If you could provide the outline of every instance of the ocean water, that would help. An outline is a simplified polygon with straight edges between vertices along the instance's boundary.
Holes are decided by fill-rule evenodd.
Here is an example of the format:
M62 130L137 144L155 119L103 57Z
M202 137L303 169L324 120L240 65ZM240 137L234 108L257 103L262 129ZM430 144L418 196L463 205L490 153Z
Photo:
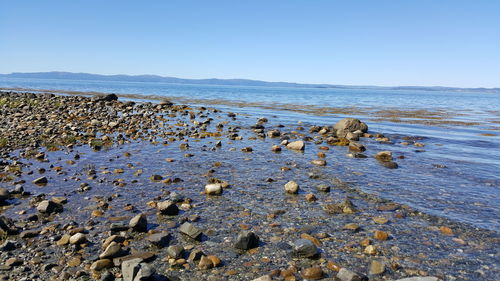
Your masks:
M366 144L370 153L382 150L391 150L395 155L405 157L397 160L399 169L375 169L366 162L345 158L339 165L345 165L343 179L364 191L408 205L433 215L445 217L495 231L500 231L500 94L469 92L428 91L414 90L350 89L249 87L239 86L186 85L158 83L24 79L0 78L0 88L14 88L68 91L131 94L140 99L141 95L163 97L179 102L210 106L244 114L248 125L254 124L257 117L267 117L271 120L270 124L300 125L306 128L311 125L332 125L343 117L357 117L368 123L370 131L385 134L394 144L386 144L373 141ZM421 147L413 146L414 140L425 145Z

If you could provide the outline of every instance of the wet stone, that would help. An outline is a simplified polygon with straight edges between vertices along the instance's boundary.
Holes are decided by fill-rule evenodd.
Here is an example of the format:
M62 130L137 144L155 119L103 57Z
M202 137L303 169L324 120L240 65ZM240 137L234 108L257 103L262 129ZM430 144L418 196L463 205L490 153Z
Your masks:
M367 277L359 273L354 272L345 268L341 268L336 277L339 281L367 281L368 279Z
M102 259L111 259L119 256L123 256L124 254L121 248L121 245L115 242L111 242L106 248L103 253L99 255L99 258Z
M171 245L173 246L169 246L166 250L168 256L172 258L176 259L181 257L184 250L183 246L181 245Z
M73 235L69 238L69 243L72 244L81 244L85 242L86 242L86 236L84 234L80 233L77 233Z
M180 227L179 231L184 234L195 240L200 240L202 235L202 231L192 224L188 222L184 222Z
M148 224L146 215L144 214L139 214L132 218L129 223L129 227L133 230L139 232L146 232L147 230L147 224Z
M238 235L235 241L234 246L235 248L243 250L247 250L249 249L258 247L259 241L259 237L254 233L250 231L243 231L238 234Z
M167 200L167 201L158 202L157 205L157 210L163 215L168 215L172 216L174 215L178 215L179 211L179 209L175 203L174 202L174 201Z
M153 245L159 248L162 248L168 246L169 242L171 237L169 233L165 231L161 232L149 235L146 239Z
M295 142L291 142L286 145L288 149L296 150L299 151L303 151L305 149L305 145L304 141L293 141Z
M37 210L41 213L49 214L57 212L61 212L63 208L61 205L54 202L50 200L44 200L37 205Z
M297 194L299 190L299 185L294 181L289 181L284 187L285 191L289 194Z
M44 176L45 177L40 177L32 181L33 184L38 185L44 185L48 183L48 179Z
M330 192L330 188L331 190L330 186L329 186L325 184L321 184L317 186L317 190L321 192Z
M370 264L369 270L369 274L372 275L379 275L385 272L385 266L381 261L377 260L372 260Z
M205 194L210 195L221 195L223 191L222 186L222 185L218 183L213 183L215 184L209 184L205 186Z
M322 278L323 276L323 272L321 268L322 267L312 267L302 270L301 273L302 277L308 280L318 280Z
M313 242L307 239L298 239L293 243L293 247L292 254L295 257L304 258L308 258L316 256L318 252L318 250L316 246Z

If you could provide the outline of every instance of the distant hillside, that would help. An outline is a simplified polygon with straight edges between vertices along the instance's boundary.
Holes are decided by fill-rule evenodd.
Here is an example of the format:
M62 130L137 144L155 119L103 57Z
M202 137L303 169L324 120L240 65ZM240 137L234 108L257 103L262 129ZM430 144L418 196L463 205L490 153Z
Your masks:
M155 82L185 84L222 85L257 86L264 87L284 87L307 88L335 88L358 89L378 89L401 90L420 90L433 91L437 90L446 91L479 92L496 93L500 93L500 88L464 88L442 87L410 86L381 87L375 86L352 86L321 84L305 84L285 82L272 82L244 79L185 79L173 77L166 77L155 75L105 75L84 73L58 72L40 72L22 73L0 74L0 77L13 78L51 79L85 80L104 81L146 82Z

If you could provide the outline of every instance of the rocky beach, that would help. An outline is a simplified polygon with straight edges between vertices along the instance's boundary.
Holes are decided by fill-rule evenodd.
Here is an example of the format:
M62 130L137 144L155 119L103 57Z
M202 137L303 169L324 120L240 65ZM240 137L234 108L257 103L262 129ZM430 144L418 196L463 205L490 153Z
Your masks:
M353 170L356 163L369 163L372 172L392 181L391 175L400 170L411 153L425 153L426 140L410 135L393 138L383 132L372 131L370 122L346 116L329 124L304 124L297 120L291 125L272 118L231 112L216 106L182 105L167 100L155 101L124 99L114 94L72 95L2 91L0 97L0 280L121 280L125 281L166 280L338 280L342 281L373 280L427 281L440 280L500 280L500 237L497 231L433 215L389 199L382 194L366 192L359 185L371 185L360 172ZM446 169L444 165L435 164L433 170Z

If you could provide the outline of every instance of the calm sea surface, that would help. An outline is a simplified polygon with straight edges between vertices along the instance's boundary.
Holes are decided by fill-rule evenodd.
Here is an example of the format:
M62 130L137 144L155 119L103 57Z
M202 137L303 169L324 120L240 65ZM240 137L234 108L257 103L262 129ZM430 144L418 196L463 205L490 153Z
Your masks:
M298 124L299 120L305 128L310 125L332 125L341 118L351 116L357 117L368 123L370 131L382 133L391 138L394 144L369 143L369 151L389 150L405 158L397 161L400 167L395 170L372 169L370 162L345 160L346 170L345 180L367 192L412 206L428 213L475 225L479 227L500 231L500 94L461 92L405 90L300 88L277 88L233 86L184 85L161 83L20 79L0 78L0 88L26 88L51 90L113 93L168 97L174 101L205 104L228 111L247 114L248 124L253 125L258 117L269 117L273 124ZM407 136L415 137L424 147L413 146L401 144Z

